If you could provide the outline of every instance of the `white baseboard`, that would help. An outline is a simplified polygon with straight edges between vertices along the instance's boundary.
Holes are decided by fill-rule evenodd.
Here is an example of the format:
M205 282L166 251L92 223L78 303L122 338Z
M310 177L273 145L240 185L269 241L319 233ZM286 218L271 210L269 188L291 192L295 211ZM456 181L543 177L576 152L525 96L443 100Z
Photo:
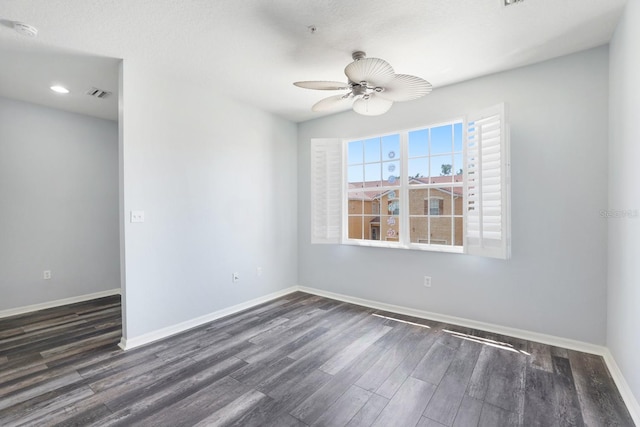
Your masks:
M625 379L610 350L607 348L603 357L611 375L625 403L636 426L640 426L640 404L636 399L631 389Z
M488 323L452 316L399 306L330 292L314 288L303 287L299 287L300 291L367 307L411 316L470 328L509 336L578 351L603 356L606 350L604 346L553 336L505 326Z
M99 298L120 294L122 290L118 288L104 291L73 297L58 300L37 304L4 310L0 311L0 318L3 318L32 312L55 307L77 303Z
M186 321L135 337L127 339L123 337L118 345L124 350L129 350L188 330L223 317L239 312L289 294L298 291L297 287L291 287L260 297L229 307Z

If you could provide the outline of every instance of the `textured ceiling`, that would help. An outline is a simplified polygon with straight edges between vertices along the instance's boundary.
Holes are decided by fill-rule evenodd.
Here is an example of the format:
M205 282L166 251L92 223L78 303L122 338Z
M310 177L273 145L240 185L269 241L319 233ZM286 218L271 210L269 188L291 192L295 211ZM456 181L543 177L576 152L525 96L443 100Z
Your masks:
M291 82L302 80L346 80L342 70L351 60L351 51L364 49L370 57L384 58L400 73L417 75L431 82L435 88L483 75L536 62L604 44L609 41L626 0L526 0L506 8L500 0L111 0L0 0L0 95L112 119L117 116L117 99L97 100L82 94L90 85L117 92L117 59L143 61L217 93L222 92L293 121L301 121L321 116L310 111L311 104L332 93L296 88ZM30 39L19 35L10 28L10 21L22 21L39 28L38 38ZM75 89L72 97L52 97L48 87L56 79ZM313 35L308 29L312 24L318 28Z

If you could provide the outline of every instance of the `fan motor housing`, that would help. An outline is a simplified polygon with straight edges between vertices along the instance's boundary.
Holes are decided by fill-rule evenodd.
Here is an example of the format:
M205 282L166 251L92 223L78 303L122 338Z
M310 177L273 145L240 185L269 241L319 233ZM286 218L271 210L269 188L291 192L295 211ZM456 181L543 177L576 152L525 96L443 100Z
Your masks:
M365 94L367 89L366 86L363 86L358 83L353 83L352 92L354 96L357 96Z
M354 61L358 61L365 58L366 57L366 53L362 51L354 51L352 54L352 58Z

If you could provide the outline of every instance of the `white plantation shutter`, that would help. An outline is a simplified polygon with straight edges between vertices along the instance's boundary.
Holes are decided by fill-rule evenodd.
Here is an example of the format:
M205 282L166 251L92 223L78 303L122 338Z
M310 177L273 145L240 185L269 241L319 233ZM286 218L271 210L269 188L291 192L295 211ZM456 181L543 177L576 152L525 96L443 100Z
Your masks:
M337 139L311 139L311 243L340 243L342 234L342 208L343 168L342 164L343 148L342 140Z
M505 117L505 106L502 104L467 117L465 169L466 178L465 193L465 250L467 254L506 259L510 258L510 185L509 132Z

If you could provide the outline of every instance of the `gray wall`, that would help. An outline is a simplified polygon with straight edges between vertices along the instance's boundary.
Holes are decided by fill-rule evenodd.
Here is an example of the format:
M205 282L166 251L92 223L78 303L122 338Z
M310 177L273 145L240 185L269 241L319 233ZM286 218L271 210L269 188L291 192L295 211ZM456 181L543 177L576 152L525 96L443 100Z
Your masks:
M214 90L190 83L142 63L125 60L123 66L123 108L121 112L124 192L125 320L124 336L127 340L293 286L297 284L296 223L296 126L292 123L219 95ZM145 210L146 223L129 223L128 217L130 210ZM231 283L232 272L240 272L240 282ZM262 267L264 273L258 278L256 267Z
M640 62L637 55L640 50L640 3L631 0L611 42L610 81L610 135L609 158L609 207L614 215L619 210L636 212L640 211L640 130L637 123L640 116ZM608 319L607 344L637 400L640 401L640 224L640 216L612 218L608 220L609 230Z
M299 209L299 279L300 285L403 306L599 344L605 344L606 315L607 225L598 214L607 204L607 160L608 48L602 47L550 61L438 89L426 97L414 102L395 104L385 116L369 118L348 112L300 124L298 137ZM455 254L337 245L310 245L310 212L309 140L315 137L356 137L420 126L451 119L503 101L509 104L511 121L512 181L512 260L505 261ZM421 286L423 275L432 275L432 289Z
M0 97L0 272L0 310L20 307L120 288L118 213L118 151L117 124L111 121L70 113ZM43 280L43 270L52 270L52 280Z

